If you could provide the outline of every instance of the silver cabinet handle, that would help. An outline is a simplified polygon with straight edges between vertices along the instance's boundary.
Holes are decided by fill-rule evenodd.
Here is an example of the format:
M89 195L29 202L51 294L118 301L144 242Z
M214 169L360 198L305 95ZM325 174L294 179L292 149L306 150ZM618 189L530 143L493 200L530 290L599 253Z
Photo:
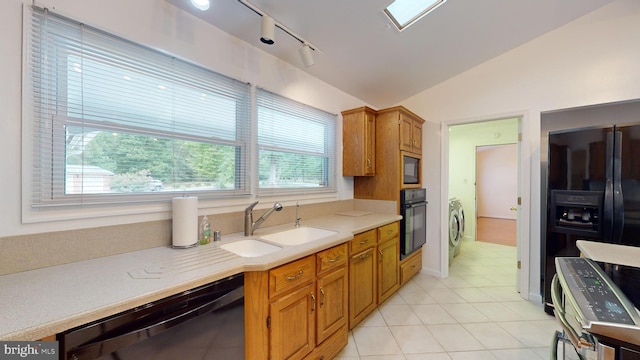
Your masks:
M368 239L364 240L359 242L360 245L364 245L368 243Z
M324 304L325 300L325 293L323 288L320 288L321 299L320 302L320 306L321 308Z
M314 294L312 292L310 295L312 301L311 312L314 312L315 311L316 303L316 299Z
M329 259L328 262L331 263L338 261L342 258L341 257L339 254L337 257Z

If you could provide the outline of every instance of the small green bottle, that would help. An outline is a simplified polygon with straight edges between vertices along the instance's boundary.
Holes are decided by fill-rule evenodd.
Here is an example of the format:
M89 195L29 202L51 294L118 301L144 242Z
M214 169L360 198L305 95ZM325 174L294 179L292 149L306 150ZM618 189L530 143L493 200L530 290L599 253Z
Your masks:
M200 232L201 234L199 244L201 245L205 245L210 243L211 235L210 224L206 215L204 215L200 224Z

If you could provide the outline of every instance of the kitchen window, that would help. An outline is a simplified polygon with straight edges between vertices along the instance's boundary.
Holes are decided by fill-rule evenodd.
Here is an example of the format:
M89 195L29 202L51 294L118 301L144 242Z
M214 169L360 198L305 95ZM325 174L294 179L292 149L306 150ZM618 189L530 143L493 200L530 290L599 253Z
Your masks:
M34 9L31 56L34 121L33 205L77 204L156 200L185 193L208 197L249 193L247 181L248 126L250 119L250 85L221 75L165 54L42 10Z
M259 172L258 194L301 193L335 191L335 129L336 115L325 112L262 89L256 89L257 105L257 128Z
M25 162L26 194L33 209L73 205L117 204L167 200L177 195L187 194L212 199L251 194L254 188L257 195L291 193L335 192L335 115L309 106L222 75L159 51L145 47L36 7L32 7L32 20L27 39L26 77L29 81L26 99L25 134L33 134L25 144Z

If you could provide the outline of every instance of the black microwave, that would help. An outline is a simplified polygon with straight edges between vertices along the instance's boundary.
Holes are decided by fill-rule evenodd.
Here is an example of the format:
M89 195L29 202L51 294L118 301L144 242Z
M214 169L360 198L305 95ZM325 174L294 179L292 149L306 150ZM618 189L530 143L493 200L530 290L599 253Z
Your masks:
M421 160L420 155L410 154L403 154L402 157L403 159L402 164L403 184L408 185L420 184Z

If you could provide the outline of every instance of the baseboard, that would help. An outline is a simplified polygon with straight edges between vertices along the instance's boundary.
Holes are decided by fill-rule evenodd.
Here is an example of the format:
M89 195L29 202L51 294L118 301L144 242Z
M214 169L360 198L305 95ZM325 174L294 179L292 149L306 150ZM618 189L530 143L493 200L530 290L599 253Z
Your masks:
M441 272L433 269L422 268L420 271L421 274L424 274L432 276L437 278L441 280L442 276Z
M489 219L509 220L517 221L517 218L504 217L500 216L478 216L478 218Z
M542 304L543 302L543 300L541 294L531 293L529 293L529 298L528 296L529 301L530 301L537 304Z

